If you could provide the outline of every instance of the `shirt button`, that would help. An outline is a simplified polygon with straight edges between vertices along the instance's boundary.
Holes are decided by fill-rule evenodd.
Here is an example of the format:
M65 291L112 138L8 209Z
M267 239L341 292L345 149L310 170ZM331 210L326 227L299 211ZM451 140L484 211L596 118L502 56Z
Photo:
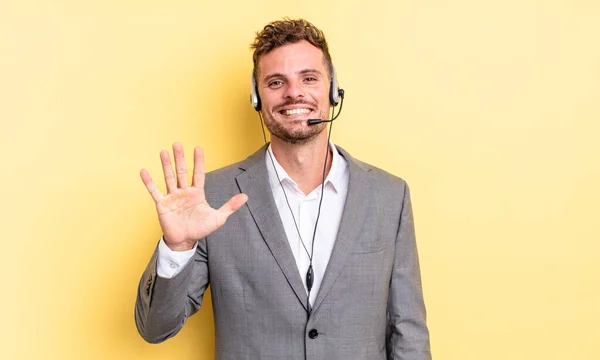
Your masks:
M311 329L308 334L310 339L314 339L317 338L319 333L318 332L316 329Z
M170 264L170 268L172 269L176 269L178 267L176 263L172 262Z

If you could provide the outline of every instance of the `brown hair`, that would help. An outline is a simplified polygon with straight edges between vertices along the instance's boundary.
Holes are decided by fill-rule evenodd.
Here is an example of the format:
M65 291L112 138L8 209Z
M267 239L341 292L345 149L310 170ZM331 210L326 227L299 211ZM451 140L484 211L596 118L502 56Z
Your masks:
M259 57L283 45L292 44L305 40L322 51L324 56L324 60L331 79L333 72L333 66L326 39L324 33L312 24L304 19L298 19L294 20L287 18L268 23L260 32L257 32L255 40L251 45L251 49L254 49L253 58L254 68L253 75L258 84L257 73Z

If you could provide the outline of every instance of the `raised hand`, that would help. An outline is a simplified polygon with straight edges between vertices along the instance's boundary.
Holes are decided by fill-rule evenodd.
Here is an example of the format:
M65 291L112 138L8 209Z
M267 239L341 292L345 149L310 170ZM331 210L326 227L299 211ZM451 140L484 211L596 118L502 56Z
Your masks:
M166 244L171 250L182 251L191 249L198 240L212 233L225 223L228 217L246 203L248 199L245 194L239 194L234 196L219 209L213 209L205 200L204 183L205 179L203 150L199 147L194 148L194 164L192 185L188 186L187 172L182 144L174 143L173 148L176 172L175 177L171 164L169 152L165 150L161 151L160 155L167 191L164 196L154 183L147 170L141 169L140 175L145 185L155 202L161 228L163 232L163 237Z

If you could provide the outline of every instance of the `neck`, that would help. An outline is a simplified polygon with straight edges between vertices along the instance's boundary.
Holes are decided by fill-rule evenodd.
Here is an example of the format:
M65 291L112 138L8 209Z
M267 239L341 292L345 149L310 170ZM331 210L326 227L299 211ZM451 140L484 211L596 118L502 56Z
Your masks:
M298 186L304 194L308 194L321 184L323 179L323 168L326 155L328 153L325 177L329 172L331 167L333 155L327 142L327 135L325 130L321 134L325 136L319 136L313 141L301 144L292 144L272 136L271 143L273 154L279 163Z

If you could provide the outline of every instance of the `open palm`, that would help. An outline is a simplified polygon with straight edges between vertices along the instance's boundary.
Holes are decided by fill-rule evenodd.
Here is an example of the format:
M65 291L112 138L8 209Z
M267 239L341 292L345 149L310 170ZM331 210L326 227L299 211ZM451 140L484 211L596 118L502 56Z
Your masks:
M160 155L167 191L164 196L154 183L147 170L142 169L140 175L145 185L156 204L156 208L165 243L173 250L180 251L191 249L196 241L210 234L222 226L230 215L244 205L248 199L245 194L238 194L233 197L219 209L213 209L206 201L204 189L204 181L205 177L203 151L199 146L194 149L194 165L192 185L188 186L187 172L182 145L175 142L173 149L177 176L174 175L168 151L162 150Z

